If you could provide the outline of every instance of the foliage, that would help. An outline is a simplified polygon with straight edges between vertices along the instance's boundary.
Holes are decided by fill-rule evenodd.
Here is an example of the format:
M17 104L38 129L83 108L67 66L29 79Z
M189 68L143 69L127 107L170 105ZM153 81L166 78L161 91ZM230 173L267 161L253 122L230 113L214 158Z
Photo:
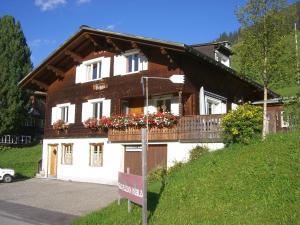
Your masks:
M15 21L15 19L11 16L0 17L0 82L1 86L0 93L0 134L11 133L17 133L24 118L27 114L25 111L25 104L27 96L25 92L20 90L17 84L25 75L31 71L32 67L30 59L30 51L27 45L20 23Z
M189 155L190 153L189 157L189 161L193 161L198 159L204 155L205 154L209 152L208 149L209 148L198 146L194 148L190 151Z
M162 167L160 166L156 168L149 173L148 177L148 181L151 182L157 182L155 181L163 182L163 181L165 178L167 174L167 169L166 167Z
M261 132L262 126L262 111L261 107L259 107L247 104L238 106L236 110L231 111L222 118L221 125L225 144L239 143L248 144L253 137L257 136Z
M15 170L18 177L33 177L36 175L38 167L38 163L42 156L42 148L41 144L30 147L20 147L14 148L12 147L8 148L7 147L5 151L0 150L0 168L11 168Z
M68 123L64 122L64 121L59 119L58 121L57 119L57 121L53 123L53 129L59 131L63 131L67 129L68 129L69 125Z
M209 153L192 162L187 163L167 176L163 192L159 195L160 186L156 183L149 184L148 201L148 207L150 211L149 225L172 225L183 224L198 225L211 224L234 225L242 224L247 225L265 225L284 224L295 225L300 223L300 205L299 194L300 180L299 175L300 145L299 132L293 133L271 135L263 142L258 142L247 145L237 144L223 150ZM140 224L141 216L141 207L134 205L132 213L127 214L127 201L123 200L119 207L116 202L103 209L78 219L72 225L88 224L98 225L103 224L107 225L114 224L130 225Z
M123 130L129 128L141 128L146 127L146 116L144 115L132 114L128 115L114 115L110 117L103 117L99 119L91 118L90 118L84 122L84 124L86 128L95 129L114 129ZM151 129L151 127L165 128L163 127L171 128L175 125L177 124L177 117L171 114L171 113L166 112L160 113L161 112L158 113L148 114L148 125Z
M282 88L276 89L275 91L282 96L288 97L295 96L296 96L298 91L299 91L299 85L294 85L290 86Z
M289 125L289 129L291 129L300 130L300 91L298 90L299 91L297 95L297 96L287 99L284 106L284 112L285 120L288 121Z

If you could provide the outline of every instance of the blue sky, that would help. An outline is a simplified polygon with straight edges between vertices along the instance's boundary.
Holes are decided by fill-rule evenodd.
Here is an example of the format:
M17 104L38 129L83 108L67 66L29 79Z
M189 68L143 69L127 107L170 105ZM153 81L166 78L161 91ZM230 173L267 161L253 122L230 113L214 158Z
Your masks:
M209 42L217 38L220 33L224 31L228 32L236 30L239 25L234 14L235 8L244 5L247 0L211 0L207 1L195 0L127 0L112 0L108 1L94 0L0 0L0 17L4 15L13 15L21 24L28 44L32 53L31 59L35 67L36 66L67 39L79 29L80 25L87 25L96 28L128 33L189 44ZM296 2L292 0L288 2Z

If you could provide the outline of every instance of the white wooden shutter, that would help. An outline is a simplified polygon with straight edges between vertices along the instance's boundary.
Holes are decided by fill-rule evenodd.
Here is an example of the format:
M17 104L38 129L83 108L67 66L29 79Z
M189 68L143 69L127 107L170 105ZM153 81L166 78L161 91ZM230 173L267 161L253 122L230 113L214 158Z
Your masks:
M111 58L110 57L106 57L102 59L101 62L101 78L109 77L110 75L110 62Z
M75 123L75 104L71 104L69 107L68 112L68 123Z
M148 62L147 58L143 55L140 55L139 65L139 69L140 71L144 70L148 70Z
M57 117L57 112L58 108L56 107L52 107L51 118L51 125L55 124L53 123L56 122L58 120Z
M206 107L206 105L204 93L204 87L202 86L199 91L199 102L200 100L199 105L199 109L200 115L205 115Z
M86 66L83 64L81 64L77 66L76 69L75 83L81 83L85 81L85 72Z
M107 100L103 100L103 116L108 117L110 116L111 110L111 100L109 99L105 99Z
M119 75L125 74L127 72L126 69L126 57L122 55L118 55L120 56L115 56L114 59L114 76Z
M172 99L171 102L171 113L174 115L179 115L179 106L178 99Z
M89 118L92 117L92 104L88 102L84 102L86 103L82 103L82 122L83 122Z

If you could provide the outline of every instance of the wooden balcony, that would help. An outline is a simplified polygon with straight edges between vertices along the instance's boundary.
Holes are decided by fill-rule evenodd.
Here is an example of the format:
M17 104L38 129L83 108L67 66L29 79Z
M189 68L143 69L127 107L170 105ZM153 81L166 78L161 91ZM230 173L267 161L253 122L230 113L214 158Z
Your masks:
M180 118L178 123L176 127L170 128L153 128L149 129L148 137L149 141L166 141L197 142L201 143L222 142L221 133L220 123L222 115L197 115L195 116L185 116ZM125 130L118 130L110 129L108 132L108 137L109 141L114 142L141 142L141 130L139 129L130 128Z

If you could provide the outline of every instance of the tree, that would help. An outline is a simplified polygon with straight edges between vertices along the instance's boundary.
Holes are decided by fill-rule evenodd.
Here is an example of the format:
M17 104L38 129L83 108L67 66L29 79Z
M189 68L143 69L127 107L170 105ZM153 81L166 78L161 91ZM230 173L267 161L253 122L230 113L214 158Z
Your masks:
M296 11L295 7L288 7L288 4L286 0L248 0L245 6L239 8L236 12L237 17L241 25L241 30L239 47L237 48L240 59L240 67L242 74L246 74L252 78L259 81L263 84L264 89L263 120L263 124L262 137L265 138L267 131L267 106L268 88L271 81L276 78L276 76L280 70L281 66L278 62L278 59L281 55L284 47L283 42L284 37L292 32L294 22L296 19Z
M30 51L27 45L20 23L15 21L15 19L11 16L4 16L0 18L0 82L1 86L0 91L0 134L9 133L17 133L23 121L24 117L27 113L24 113L25 108L24 107L26 100L26 93L18 88L18 83L26 74L30 72L32 68L32 64L30 60Z

